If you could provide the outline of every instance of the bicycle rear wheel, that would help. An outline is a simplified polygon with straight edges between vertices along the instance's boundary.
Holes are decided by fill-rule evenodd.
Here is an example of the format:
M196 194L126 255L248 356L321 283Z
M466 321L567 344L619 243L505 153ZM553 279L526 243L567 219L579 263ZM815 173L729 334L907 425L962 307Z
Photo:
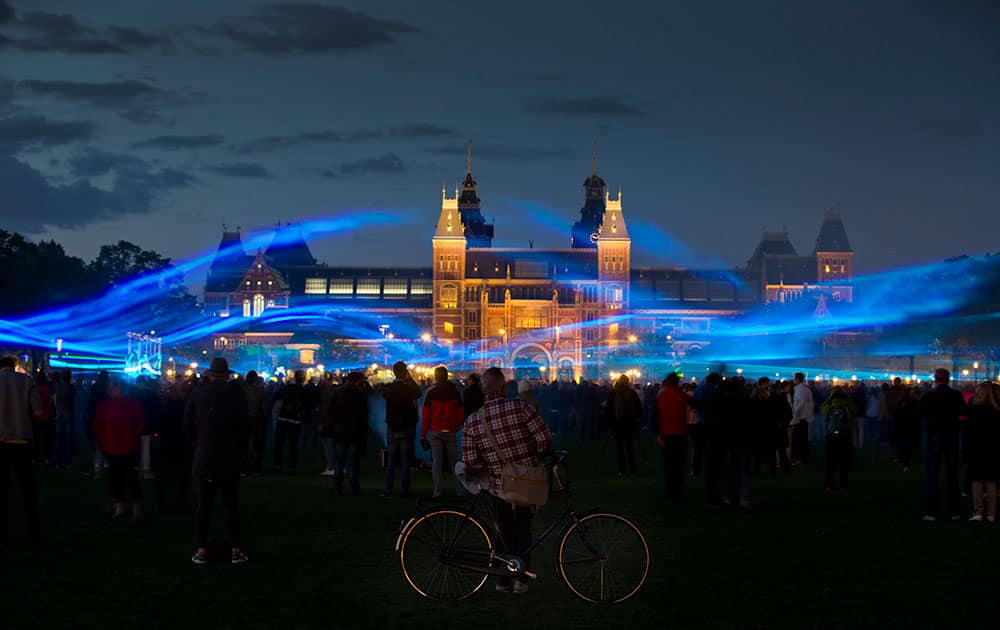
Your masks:
M400 547L400 559L404 575L409 584L423 596L436 599L451 600L464 599L479 590L486 581L493 545L489 536L481 524L470 515L458 510L448 508L433 511L422 516L407 529Z
M569 524L563 534L557 552L558 571L563 580L575 594L585 600L596 603L620 603L632 597L645 582L649 567L649 550L641 531L625 517L612 513L598 512L583 515Z

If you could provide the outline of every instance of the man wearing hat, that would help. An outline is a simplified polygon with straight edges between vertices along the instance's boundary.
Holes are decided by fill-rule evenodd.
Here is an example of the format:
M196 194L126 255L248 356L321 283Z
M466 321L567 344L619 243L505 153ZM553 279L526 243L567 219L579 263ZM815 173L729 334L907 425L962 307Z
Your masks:
M244 393L236 382L230 381L231 372L225 358L215 358L204 375L207 382L193 392L185 408L184 421L185 431L192 437L195 447L192 475L199 482L199 497L196 515L196 552L192 559L194 564L206 564L208 533L212 506L217 491L221 493L232 547L232 564L240 564L248 560L241 547L238 500L241 460L247 447L248 429L247 403Z

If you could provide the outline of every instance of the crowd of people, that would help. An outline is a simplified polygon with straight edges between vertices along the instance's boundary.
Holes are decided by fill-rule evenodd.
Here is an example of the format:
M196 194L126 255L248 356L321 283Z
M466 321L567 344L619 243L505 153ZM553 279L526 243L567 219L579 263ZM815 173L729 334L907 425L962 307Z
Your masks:
M885 445L902 471L909 471L920 444L926 448L926 520L958 518L963 488L974 497L973 521L996 519L996 485L1000 472L1000 390L989 381L966 393L952 388L947 370L936 371L934 385L835 383L808 382L802 373L789 382L708 374L700 383L686 382L673 372L660 383L632 383L624 374L612 383L499 380L500 370L492 372L488 389L477 373L458 380L442 365L435 370L433 383L417 382L402 361L393 365L393 381L373 385L362 371L311 378L299 370L286 382L264 381L254 371L235 376L220 357L198 378L122 380L102 371L92 379L76 379L69 371L20 373L13 357L0 358L0 515L0 544L7 541L7 484L10 471L18 478L32 542L41 540L33 464L67 468L93 455L93 477L108 477L114 518L143 518L142 478L155 479L153 500L159 511L186 511L192 480L198 489L193 563L207 563L209 519L216 494L221 495L234 564L247 561L240 542L239 489L241 476L297 473L300 448L322 446L326 464L320 474L332 477L335 493L361 494L361 462L369 448L372 424L384 425L384 496L409 496L417 446L430 453L433 497L453 492L444 486L450 476L457 495L466 491L451 470L466 451L462 440L470 420L491 399L515 401L521 422L536 418L551 440L590 440L609 435L615 443L615 459L608 472L626 478L637 474L636 442L650 431L661 453L666 495L674 502L684 500L685 477L702 477L707 502L751 508L753 475L788 473L810 464L811 442L824 445L826 492L848 492L853 450L869 442ZM945 469L945 510L940 508L940 468ZM74 441L77 431L89 437L89 450ZM384 417L374 418L375 403L384 398ZM516 511L508 515L511 523L520 522Z

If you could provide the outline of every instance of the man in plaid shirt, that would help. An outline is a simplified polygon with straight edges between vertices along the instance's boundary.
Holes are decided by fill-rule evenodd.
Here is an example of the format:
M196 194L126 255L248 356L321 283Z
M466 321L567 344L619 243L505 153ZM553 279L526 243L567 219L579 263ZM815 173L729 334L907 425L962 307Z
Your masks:
M482 408L466 420L462 444L462 458L469 471L488 471L491 481L491 500L500 534L500 544L504 551L523 555L526 565L530 558L523 553L531 546L532 509L526 507L514 507L498 496L500 492L503 462L508 462L536 466L541 465L542 456L551 446L551 434L534 407L518 399L506 400L503 395L505 376L500 368L492 367L483 374L482 384L485 400ZM497 577L497 591L523 593L528 590L528 584L514 579L513 587L509 578ZM493 446L483 427L488 422L500 454Z

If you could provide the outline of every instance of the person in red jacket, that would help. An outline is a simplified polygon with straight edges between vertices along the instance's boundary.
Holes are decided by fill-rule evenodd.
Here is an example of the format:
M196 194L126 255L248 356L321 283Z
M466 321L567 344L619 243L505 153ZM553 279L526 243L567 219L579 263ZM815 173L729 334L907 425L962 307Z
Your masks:
M667 495L675 503L681 501L685 463L687 459L687 445L689 397L680 388L680 379L678 373L670 373L664 381L656 399L657 418L656 427L656 441L661 450Z
M113 518L124 517L126 502L130 497L133 502L132 519L139 519L141 512L141 490L136 468L141 447L141 439L145 423L143 408L138 401L124 396L121 383L115 382L109 385L109 397L98 405L93 424L93 431L100 450L106 455L109 465L109 474L114 505Z
M442 480L446 460L451 467L458 461L457 444L457 434L461 427L465 417L463 402L457 386L449 380L448 369L442 365L435 368L435 384L426 392L422 410L421 444L424 450L431 449L432 454L433 498L442 497ZM465 492L456 476L455 483L457 494L461 495Z

